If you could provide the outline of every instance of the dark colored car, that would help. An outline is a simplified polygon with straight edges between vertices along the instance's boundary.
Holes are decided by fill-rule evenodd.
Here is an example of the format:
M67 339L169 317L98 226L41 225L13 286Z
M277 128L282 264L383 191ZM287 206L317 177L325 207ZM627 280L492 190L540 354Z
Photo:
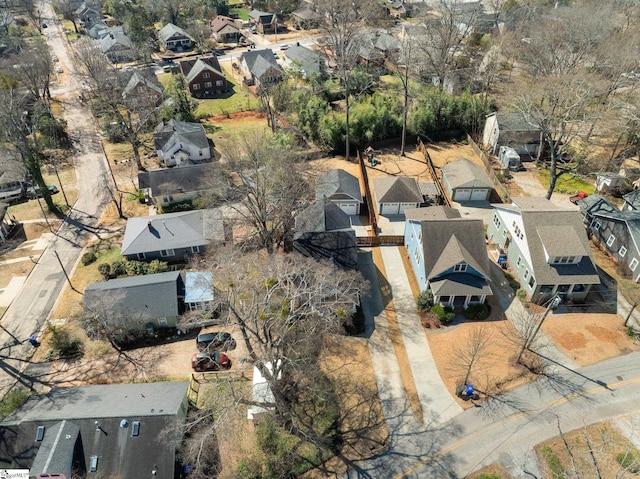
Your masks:
M236 343L230 333L226 332L219 332L215 333L202 333L197 336L196 343L199 351L225 351L235 349Z
M26 194L27 198L32 199L39 197L43 197L40 187L37 185L32 186L28 186L26 189ZM58 188L54 185L49 185L47 188L50 194L55 194L59 192Z
M194 353L192 357L192 369L196 372L217 371L229 369L232 365L229 357L225 353L219 352L208 354L210 353Z

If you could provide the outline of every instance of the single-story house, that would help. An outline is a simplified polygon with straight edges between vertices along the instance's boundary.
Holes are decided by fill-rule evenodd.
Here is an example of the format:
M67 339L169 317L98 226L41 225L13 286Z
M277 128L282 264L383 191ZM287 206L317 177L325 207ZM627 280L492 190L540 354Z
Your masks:
M130 39L126 34L121 26L112 27L105 31L100 33L101 37L98 41L102 52L113 63L121 63L133 61L137 58L137 54Z
M8 239L11 232L18 222L12 214L8 210L9 205L5 203L0 202L0 243L4 242Z
M561 208L545 198L520 197L512 198L513 204L494 204L494 217L488 227L487 236L491 244L497 248L497 254L505 256L524 290L532 301L541 302L549 299L556 293L562 294L572 301L584 301L591 288L601 282L593 261L589 242L580 212Z
M624 203L622 207L622 211L633 211L640 210L640 190L634 190L622 196L623 197Z
M327 199L335 204L344 212L348 215L359 215L363 198L361 193L359 179L342 169L332 169L317 179L316 185L316 200Z
M269 13L260 11L254 9L249 12L249 20L250 24L254 26L257 32L267 34L277 33L278 19L276 13Z
M190 123L172 119L167 122L162 122L155 128L154 135L154 144L159 158L163 161L166 166L178 166L206 162L212 158L213 142L207 137L204 127L201 123Z
M157 80L157 78L151 69L150 74L143 74L137 71L133 72L129 80L122 93L122 98L130 102L133 99L138 100L144 104L153 104L158 107L164 100L163 89L162 85Z
M131 260L140 260L149 261L157 259L169 262L178 261L185 261L189 255L204 253L211 243L218 244L225 243L225 229L222 213L217 209L198 210L128 218L126 226L121 251L122 255Z
M23 163L17 160L3 159L0 163L1 168L0 173L0 201L8 203L23 198L25 193L25 189L26 171Z
M608 172L601 172L596 175L595 187L598 192L610 194L619 194L629 190L630 186L628 179L618 173Z
M190 94L197 98L207 98L223 94L228 90L227 85L227 81L216 56L211 56L180 62L180 69L185 78Z
M23 469L29 471L29 477L47 478L104 477L173 479L182 473L182 467L176 454L176 444L181 437L175 435L178 441L166 440L163 433L174 428L177 434L185 420L188 408L188 382L150 382L148 383L96 385L76 387L55 387L46 394L33 395L22 405L0 422L0 469Z
M296 216L293 240L294 249L305 256L317 259L330 259L338 266L346 268L357 268L357 244L355 232L352 227L349 216L333 202L325 199L316 201Z
M202 163L204 164L190 165L167 169L149 170L138 174L139 189L143 191L145 200L162 207L193 200L200 197L217 195L224 196L227 192L228 185L222 171L216 163Z
M298 26L303 29L310 29L317 28L320 23L322 16L317 12L308 6L303 5L291 13L292 17Z
M398 215L403 215L405 210L419 207L423 201L423 197L417 182L414 178L404 177L386 177L384 178L374 178L373 183L373 192L379 215L383 216Z
M541 132L540 128L530 123L524 113L518 112L513 113L503 112L495 112L488 115L485 122L483 137L483 143L491 155L497 155L500 146L509 146L515 149L521 156L523 160L535 158L539 155L541 144Z
M175 51L179 52L193 48L194 41L192 37L183 29L171 23L168 23L158 31L158 37L163 47L167 50Z
M150 323L155 328L175 327L179 316L184 312L184 305L185 287L183 278L178 271L169 272L113 279L103 282L91 283L84 291L84 310L86 314L104 313L109 321L113 321L114 325L133 330L144 330Z
M458 210L444 206L433 206L428 208L410 209L404 212L406 218L404 240L410 261L421 291L431 290L435 303L456 308L466 308L472 304L481 304L485 302L486 297L493 294L490 284L490 271L482 220L462 218Z
M246 41L245 35L241 32L241 25L235 20L229 17L218 15L209 23L212 31L212 36L218 43L225 43L238 44Z
M246 84L259 86L263 84L275 83L282 80L282 70L278 64L271 49L264 49L262 50L250 50L241 54L239 58L239 67Z
M483 168L467 159L461 157L461 159L448 163L441 168L443 184L447 193L452 200L457 202L476 201L488 201L493 187L493 183Z
M311 74L317 74L321 76L326 75L326 63L323 57L317 52L301 45L297 44L284 51L284 57L283 64L285 68L291 71L296 71L301 73L303 77L307 77Z

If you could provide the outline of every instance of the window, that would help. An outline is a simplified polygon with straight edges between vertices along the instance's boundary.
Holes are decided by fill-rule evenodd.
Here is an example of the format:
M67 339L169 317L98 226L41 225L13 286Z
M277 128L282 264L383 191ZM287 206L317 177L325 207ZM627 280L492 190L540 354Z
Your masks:
M191 248L191 252L194 253L199 253L200 249L199 251L199 246L192 246Z
M501 225L501 223L499 217L496 215L494 215L493 220L493 222L497 229L499 229Z
M420 231L418 235L418 241L421 241L422 239L422 232Z
M173 249L168 249L164 250L161 250L160 253L162 257L173 256L174 256L175 253Z
M632 271L636 271L635 270L637 267L639 262L638 261L636 258L633 258L629 266Z
M626 255L627 249L625 246L621 246L619 253L620 257L624 257Z
M192 89L194 90L198 90L200 89L200 85L199 83L196 83L192 84Z
M518 266L522 265L521 264L522 260L521 256L518 256L516 264Z
M454 272L465 272L467 268L467 266L465 263L461 263L454 266Z
M529 276L529 272L527 268L524 273L524 277L525 281Z
M204 74L203 72L203 78L206 79L210 78L210 76L211 76L209 72L205 72Z
M608 238L606 244L609 247L611 247L615 241L615 236L611 234Z
M131 433L132 436L138 436L139 434L140 425L140 421L133 421L133 423Z
M137 258L140 260L144 260L145 258L145 253L143 252L137 254Z
M601 223L598 221L596 221L595 224L595 229L598 230L601 228Z
M530 287L533 288L535 284L535 280L533 276L531 276L528 284L529 284Z
M205 88L211 88L212 86L212 82L205 82Z
M220 87L223 86L223 81L221 80L216 80L216 86Z

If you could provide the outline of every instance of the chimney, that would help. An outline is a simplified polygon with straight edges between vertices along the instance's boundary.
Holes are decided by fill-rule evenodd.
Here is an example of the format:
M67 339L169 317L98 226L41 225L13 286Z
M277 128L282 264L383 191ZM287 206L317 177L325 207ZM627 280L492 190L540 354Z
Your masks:
M153 230L152 222L150 219L147 224L148 228L150 232Z

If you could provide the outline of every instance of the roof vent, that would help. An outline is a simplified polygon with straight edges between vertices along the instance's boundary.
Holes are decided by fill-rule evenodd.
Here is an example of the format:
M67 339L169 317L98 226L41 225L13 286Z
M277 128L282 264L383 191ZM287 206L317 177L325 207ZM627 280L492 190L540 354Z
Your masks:
M128 421L126 419L122 419L124 420L121 420L120 425L121 428L127 428L128 426Z
M153 229L152 222L150 219L147 224L149 231L152 231Z
M36 441L42 441L44 437L45 430L45 426L38 426L36 436Z

